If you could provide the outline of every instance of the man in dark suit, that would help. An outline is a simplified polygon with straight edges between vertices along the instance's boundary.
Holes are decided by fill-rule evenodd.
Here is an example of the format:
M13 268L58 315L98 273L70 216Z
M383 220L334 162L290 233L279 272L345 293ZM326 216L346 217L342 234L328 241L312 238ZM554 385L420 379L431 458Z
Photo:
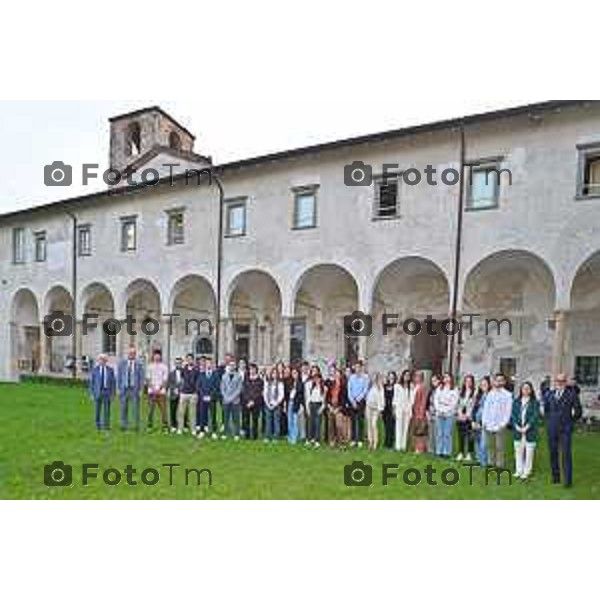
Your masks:
M182 373L183 360L180 356L175 359L175 368L169 373L168 388L168 392L170 408L169 413L170 419L171 432L176 434L177 428L177 413L180 397L182 382L183 378Z
M211 420L211 414L216 403L217 395L219 394L220 380L220 376L217 370L215 369L211 358L208 357L203 360L198 379L199 426L199 434L201 438L209 433L210 423L216 421L216 418ZM213 428L213 437L216 437L218 432Z
M95 420L98 431L110 429L110 403L115 394L116 388L116 382L113 369L107 363L108 358L106 354L100 354L97 361L90 375L89 384L90 393L95 403Z
M562 467L565 485L569 488L572 484L572 457L571 448L574 423L582 416L581 404L576 390L572 387L567 387L567 378L565 374L559 374L555 381L555 389L547 390L543 399L544 413L548 435L552 481L556 484L560 483L561 477L560 454L562 454Z
M128 355L120 361L117 371L117 386L119 391L121 406L121 426L123 430L127 430L128 426L129 403L131 402L133 406L133 413L134 427L136 431L140 429L140 398L144 388L145 380L145 370L143 364L137 357L136 347L131 346L128 351Z

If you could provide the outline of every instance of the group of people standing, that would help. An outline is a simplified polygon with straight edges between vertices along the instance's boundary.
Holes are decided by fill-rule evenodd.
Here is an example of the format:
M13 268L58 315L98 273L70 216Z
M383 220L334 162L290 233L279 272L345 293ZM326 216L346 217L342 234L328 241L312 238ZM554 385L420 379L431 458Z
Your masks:
M200 439L259 439L269 443L285 437L290 444L302 443L308 446L362 447L365 440L370 451L378 448L381 428L384 448L403 451L427 452L445 458L453 457L455 430L458 446L455 458L460 461L476 461L483 466L505 467L505 441L510 429L513 439L516 477L525 480L532 474L540 418L546 419L553 483L561 482L561 465L566 486L572 483L571 437L574 422L582 416L577 386L567 385L566 375L557 376L554 388L546 387L539 401L530 382L523 383L515 395L507 389L505 375L485 376L477 382L472 375L463 376L460 387L456 386L452 375L433 375L428 385L422 373L404 370L399 376L395 373L368 375L361 361L345 369L332 364L324 375L319 366L304 362L296 367L280 363L265 370L227 354L222 365L215 366L209 357L176 359L174 368L169 370L159 350L153 353L151 362L145 368L132 346L114 371L105 355L100 355L91 373L89 384L96 408L96 425L99 430L110 428L110 402L118 391L121 429L128 429L131 406L134 430L140 428L142 395L146 390L148 402L147 428L152 430L157 407L163 431L180 435L187 433Z

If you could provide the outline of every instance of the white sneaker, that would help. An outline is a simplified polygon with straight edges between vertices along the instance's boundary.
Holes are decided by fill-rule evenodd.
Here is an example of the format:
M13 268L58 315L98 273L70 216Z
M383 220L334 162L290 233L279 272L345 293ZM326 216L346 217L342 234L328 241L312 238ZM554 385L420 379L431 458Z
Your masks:
M204 431L200 431L198 434L198 439L202 439L206 436L205 435Z
M319 448L320 447L320 443L318 441L314 443L314 446L315 448Z
M227 438L227 436L225 435L221 435L221 440L226 440Z
M357 443L358 447L358 448L362 448L363 447L363 443L364 442L360 441Z
M472 457L470 453L468 453L465 458L466 461L468 462L472 461Z
M269 439L268 438L264 438L263 442L266 444L269 443Z
M240 440L240 436L236 435L235 437L234 435L234 441L238 441Z
M182 435L182 433L183 433L181 429L178 429L177 431L177 435Z
M456 460L458 461L462 461L463 459L464 458L462 453L460 453L456 456Z
M211 437L213 440L217 440L218 439L218 435L215 433L213 433Z
M177 431L178 430L174 427L172 427L170 431L171 431L171 433L175 434Z
M197 436L197 432L194 430L192 430L191 433L191 435L195 437Z

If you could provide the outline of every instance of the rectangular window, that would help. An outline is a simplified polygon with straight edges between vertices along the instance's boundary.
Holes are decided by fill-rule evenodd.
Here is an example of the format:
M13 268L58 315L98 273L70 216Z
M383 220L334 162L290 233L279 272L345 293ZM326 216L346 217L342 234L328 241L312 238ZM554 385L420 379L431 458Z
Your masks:
M575 360L575 378L578 384L582 386L591 386L593 387L598 386L599 382L600 360L600 356L578 356Z
M580 167L582 180L579 184L579 195L585 197L600 196L600 148L596 147L585 150L580 157Z
M109 333L102 327L102 353L110 355L116 355L117 347L117 338L116 334Z
M126 217L121 219L121 251L126 252L136 251L137 247L137 217Z
M90 256L92 252L91 227L90 225L82 225L78 227L78 256Z
M316 227L316 187L302 188L294 190L295 196L294 203L293 229L299 229L312 228Z
M21 264L25 262L25 230L22 228L13 228L13 263L17 264Z
M517 362L515 358L511 357L505 357L500 359L499 372L503 374L507 380L509 380L517 375Z
M388 218L394 218L399 216L399 180L397 176L378 177L375 181L375 199L374 214L375 218L383 219Z
M242 236L246 234L246 199L236 200L227 201L226 210L226 235L231 237L236 236Z
M306 342L306 322L302 319L297 321L293 321L290 325L290 359L291 363L296 363L302 361L304 357L305 346Z
M469 168L468 176L468 182L467 209L475 210L482 209L497 208L500 189L500 171L497 164L487 164Z
M184 210L173 210L168 212L168 230L167 241L168 245L174 245L183 244L185 240L184 235Z
M45 262L47 254L47 240L45 231L41 231L34 234L35 244L35 262Z

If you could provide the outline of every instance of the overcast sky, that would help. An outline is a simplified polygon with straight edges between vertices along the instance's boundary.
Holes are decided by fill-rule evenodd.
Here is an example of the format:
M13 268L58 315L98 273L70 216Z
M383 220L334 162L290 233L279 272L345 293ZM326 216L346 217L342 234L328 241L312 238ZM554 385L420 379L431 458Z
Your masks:
M206 101L162 101L152 98L136 101L70 102L54 101L0 102L0 162L10 166L0 180L0 213L102 189L102 180L84 188L76 176L71 187L45 187L43 178L44 166L58 160L74 166L84 163L99 163L103 169L108 167L109 139L109 116L157 103L197 136L195 151L211 155L217 163L315 143L485 110L507 106L519 102L493 101L453 101L441 103L436 100L425 102L408 98L389 107L384 101L381 106L365 105L361 112L336 111L332 105L344 103L343 94L330 95L323 103L309 114L301 112L301 107L289 105L278 108L268 102L269 90L264 90L264 97L256 97L256 104L237 108Z
M101 181L90 187L48 188L43 185L43 166L57 160L76 165L90 161L106 167L109 149L108 117L158 103L197 136L196 150L221 162L347 137L543 100L599 97L588 57L595 55L595 19L586 19L573 7L569 12L544 10L542 27L538 5L509 0L486 11L480 2L402 3L375 0L336 2L306 0L298 3L255 1L251 2L186 3L146 1L142 3L105 0L101 9L86 11L82 2L60 1L36 4L36 19L31 19L29 3L11 3L3 8L0 50L3 59L0 110L0 213L100 189Z

